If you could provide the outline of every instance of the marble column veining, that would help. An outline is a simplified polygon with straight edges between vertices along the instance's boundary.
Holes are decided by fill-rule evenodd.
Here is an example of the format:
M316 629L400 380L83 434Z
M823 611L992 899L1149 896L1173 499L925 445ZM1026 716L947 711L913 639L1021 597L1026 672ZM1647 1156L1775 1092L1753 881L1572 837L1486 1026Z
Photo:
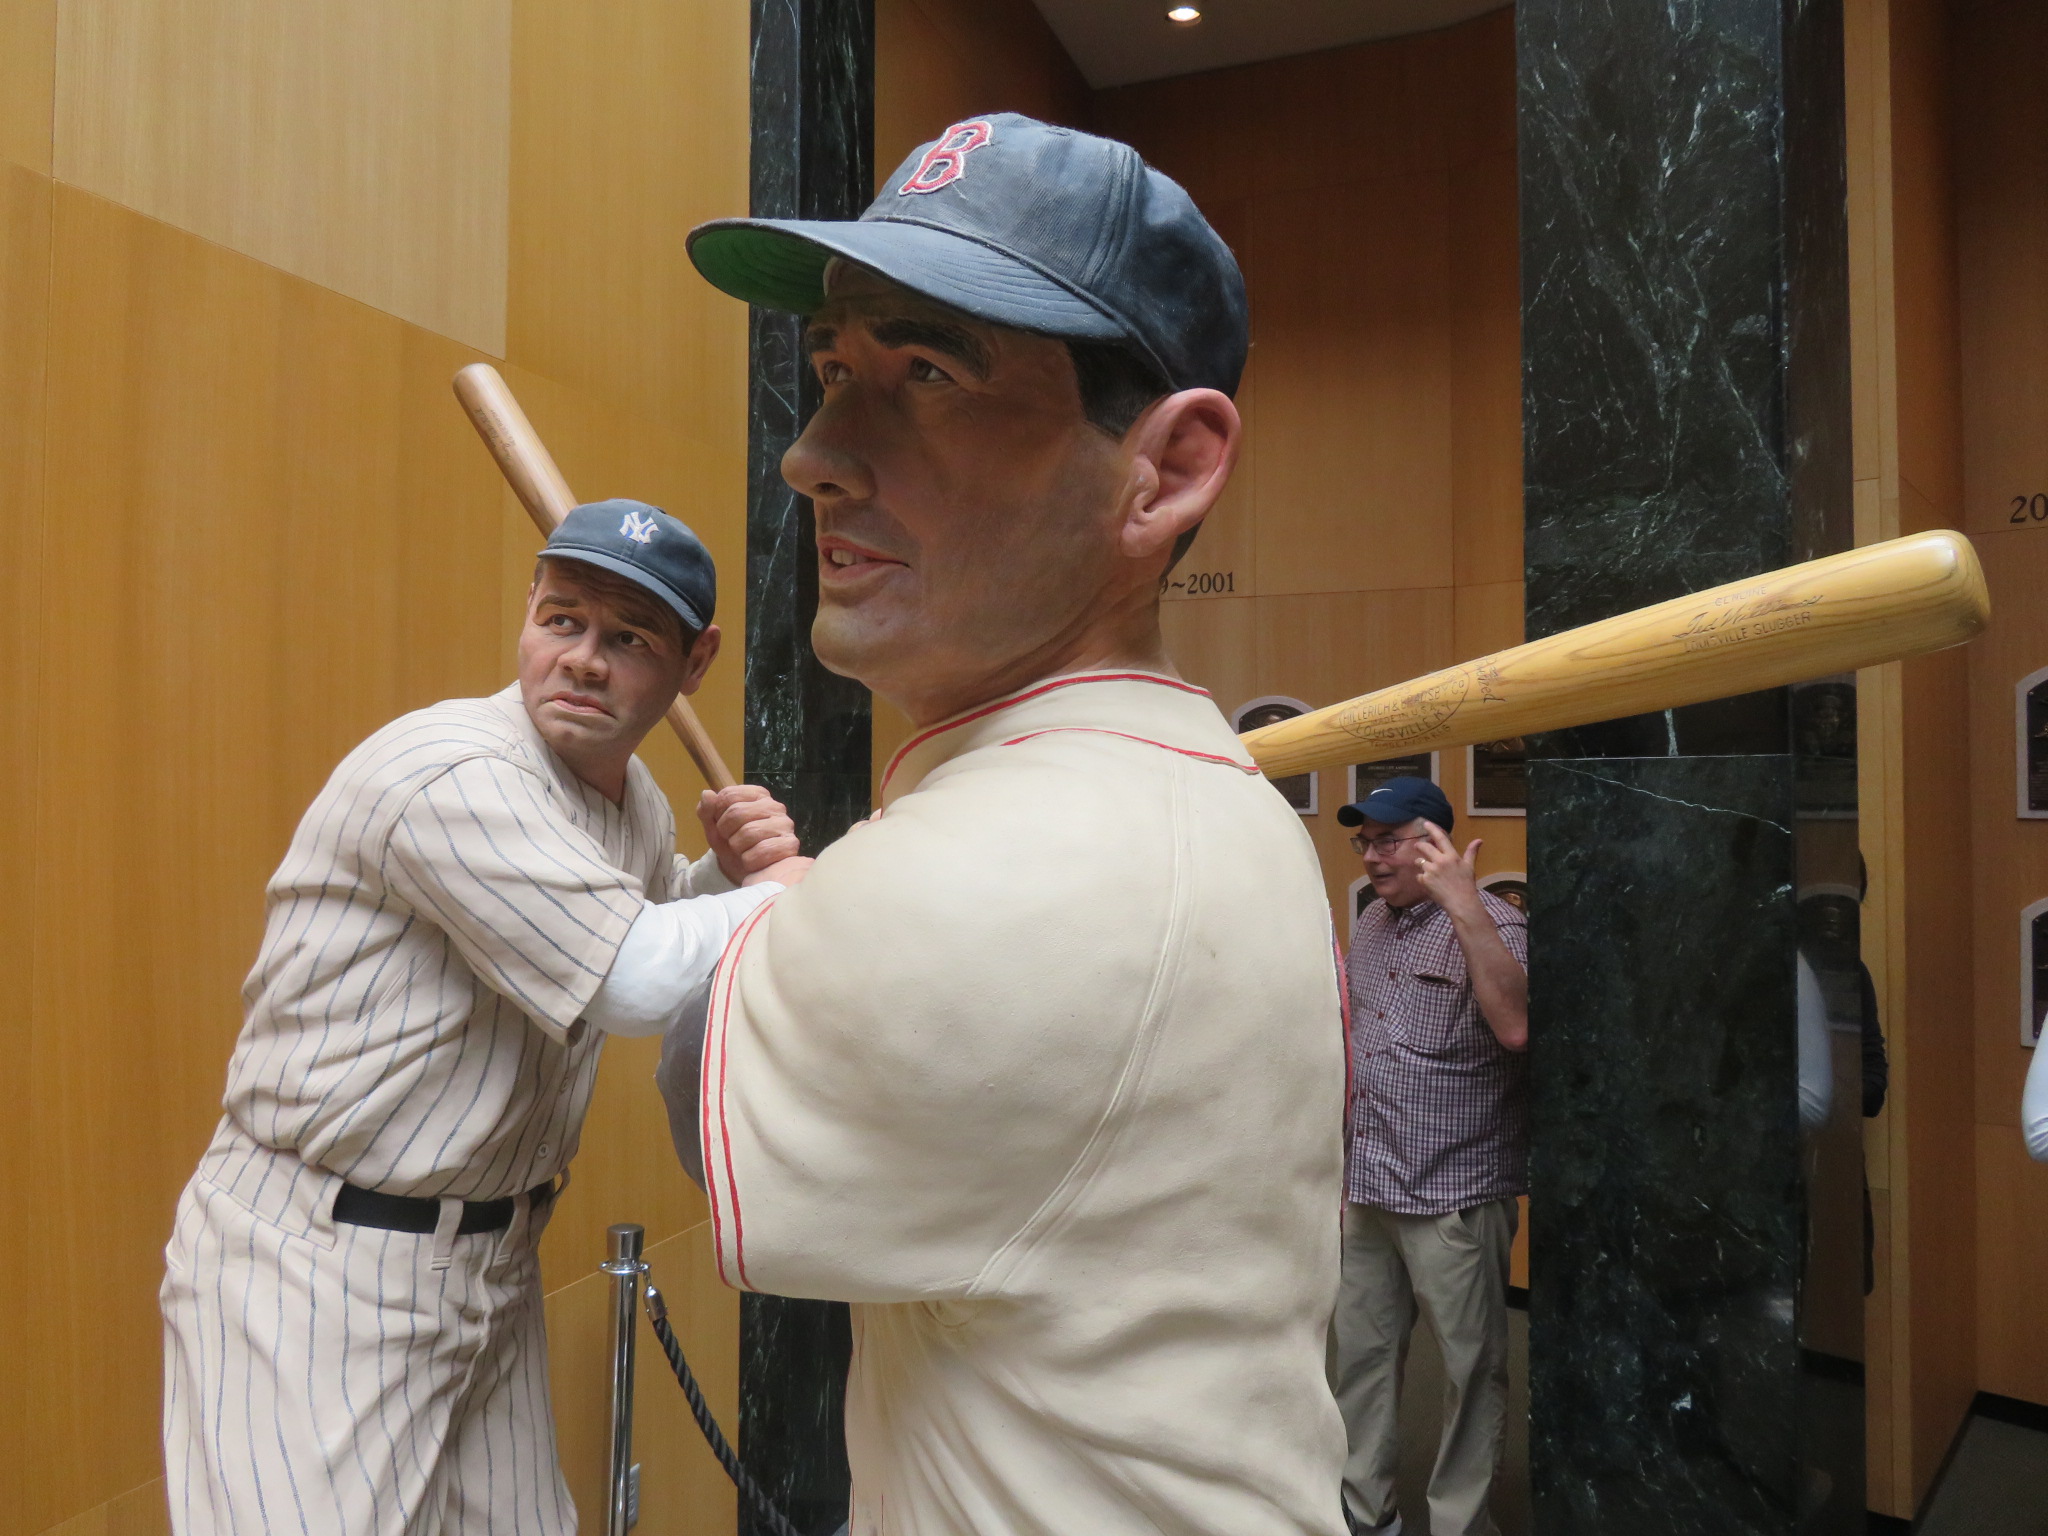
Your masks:
M1776 690L1530 738L1529 806L1532 977L1531 1474L1535 1529L1544 1536L1772 1536L1859 1528L1861 1500L1860 1399L1809 1392L1800 1345L1806 1234L1795 1007L1795 764L1787 694ZM1532 638L1847 546L1850 498L1840 0L1520 0L1517 10L1523 312L1527 635Z
M866 690L820 667L808 640L817 600L815 543L808 504L781 480L779 461L817 404L816 382L805 357L802 318L756 309L750 314L748 592L745 738L747 777L768 786L789 805L808 849L829 843L870 809L870 720ZM751 59L751 213L761 217L849 218L863 209L873 191L873 0L753 0ZM742 1297L739 1443L745 1461L804 1531L833 1532L846 1517L849 1485L843 1442L843 1398L850 1344L846 1308L839 1304L750 1295ZM741 1510L740 1532L766 1531Z
M1549 1536L1784 1532L1797 1495L1798 1346L1794 1326L1802 1222L1792 990L1793 760L1774 755L1558 760L1531 763L1531 875L1531 994L1540 1000L1531 1067L1539 1120L1532 1145L1531 1471L1538 1530Z

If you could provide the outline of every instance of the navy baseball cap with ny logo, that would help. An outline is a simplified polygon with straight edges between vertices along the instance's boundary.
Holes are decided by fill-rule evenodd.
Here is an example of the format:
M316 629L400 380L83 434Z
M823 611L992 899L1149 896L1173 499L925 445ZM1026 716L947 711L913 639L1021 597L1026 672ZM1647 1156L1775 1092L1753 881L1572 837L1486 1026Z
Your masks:
M709 552L692 529L661 509L639 501L621 498L580 505L570 511L540 551L540 558L566 558L593 565L623 577L650 592L678 614L691 634L700 631L711 622L715 611L715 568Z
M958 122L906 159L858 221L730 219L701 224L689 236L688 251L699 272L717 287L756 306L808 314L823 304L825 266L837 256L928 298L989 322L1061 338L1120 344L1150 362L1173 389L1208 387L1234 394L1245 363L1248 309L1239 264L1182 188L1123 144L1008 112Z

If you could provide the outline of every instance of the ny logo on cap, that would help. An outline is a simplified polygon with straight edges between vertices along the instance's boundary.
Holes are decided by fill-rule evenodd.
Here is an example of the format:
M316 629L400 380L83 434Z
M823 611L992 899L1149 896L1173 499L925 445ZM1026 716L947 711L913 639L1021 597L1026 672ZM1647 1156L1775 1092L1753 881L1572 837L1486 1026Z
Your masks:
M627 512L619 531L621 535L643 545L650 543L656 531L656 525L653 520L636 510Z
M935 192L965 175L967 154L991 141L992 125L983 119L955 123L926 151L916 168L899 189L898 196Z

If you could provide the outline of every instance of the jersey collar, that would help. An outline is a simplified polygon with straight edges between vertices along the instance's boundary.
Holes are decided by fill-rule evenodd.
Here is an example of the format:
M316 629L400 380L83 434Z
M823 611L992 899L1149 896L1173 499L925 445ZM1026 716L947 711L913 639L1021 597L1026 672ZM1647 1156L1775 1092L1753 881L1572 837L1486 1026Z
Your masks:
M919 731L895 753L882 777L877 798L883 808L918 787L935 769L963 753L1053 730L1106 730L1224 761L1245 770L1257 771L1203 690L1181 680L1148 671L1114 670L1076 673L1045 679Z

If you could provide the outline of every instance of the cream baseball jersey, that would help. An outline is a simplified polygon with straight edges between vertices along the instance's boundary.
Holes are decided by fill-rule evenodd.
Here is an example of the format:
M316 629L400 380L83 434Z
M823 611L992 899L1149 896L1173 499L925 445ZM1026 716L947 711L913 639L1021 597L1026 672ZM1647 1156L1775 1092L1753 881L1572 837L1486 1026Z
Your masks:
M1336 1536L1344 1435L1323 1367L1338 1273L1345 1054L1329 912L1315 853L1296 815L1258 773L1205 693L1143 673L1091 673L1051 680L922 733L891 764L879 814L823 853L805 882L751 915L729 947L710 995L697 1105L718 1260L732 1285L853 1302L854 1354L846 1410L855 1536L1040 1533Z
M693 866L677 856L669 802L635 758L621 805L579 780L536 733L515 686L488 698L447 701L402 717L369 737L339 765L305 815L267 892L266 938L244 989L245 1024L231 1063L223 1108L245 1137L368 1188L411 1196L491 1199L527 1190L555 1175L571 1160L594 1079L602 1033L577 1024L644 901L664 902L731 888L708 855Z

